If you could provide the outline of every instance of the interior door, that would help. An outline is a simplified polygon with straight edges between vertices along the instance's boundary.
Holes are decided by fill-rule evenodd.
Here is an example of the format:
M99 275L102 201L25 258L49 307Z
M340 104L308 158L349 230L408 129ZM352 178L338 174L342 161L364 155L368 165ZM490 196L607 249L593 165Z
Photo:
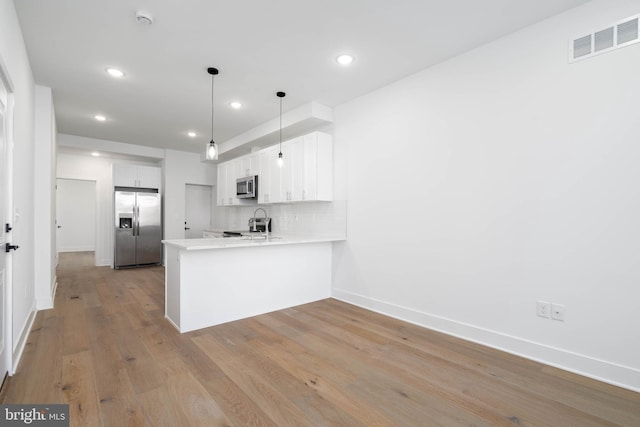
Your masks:
M212 186L186 184L185 193L185 238L203 238L203 230L211 228L211 202Z
M9 321L11 313L10 282L10 275L7 268L10 264L10 254L5 251L5 246L8 242L9 232L5 227L11 208L10 192L8 174L11 158L8 143L11 139L9 132L9 101L8 92L3 82L3 74L0 68L0 227L3 227L0 231L0 384L2 384L6 374L11 372L11 326Z
M56 182L56 195L57 251L62 252L95 251L96 209L96 181L65 179L58 178Z

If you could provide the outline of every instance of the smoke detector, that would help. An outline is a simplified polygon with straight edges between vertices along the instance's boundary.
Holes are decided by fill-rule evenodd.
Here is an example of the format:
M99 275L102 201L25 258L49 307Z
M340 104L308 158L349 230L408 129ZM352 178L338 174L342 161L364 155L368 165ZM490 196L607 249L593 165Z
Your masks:
M150 25L153 23L153 19L151 15L147 12L141 11L137 11L136 14L136 18L139 23L146 25Z

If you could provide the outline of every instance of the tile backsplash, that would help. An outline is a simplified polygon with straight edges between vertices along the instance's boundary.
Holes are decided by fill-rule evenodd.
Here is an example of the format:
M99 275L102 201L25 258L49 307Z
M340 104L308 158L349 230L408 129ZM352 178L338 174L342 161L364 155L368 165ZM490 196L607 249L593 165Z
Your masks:
M253 217L256 208L263 208L272 219L272 232L276 233L321 236L337 236L346 237L346 214L347 202L343 200L330 202L313 202L290 204L258 205L218 208L218 217L213 219L214 228L225 230L242 230L248 228L248 218ZM256 216L263 216L262 210Z

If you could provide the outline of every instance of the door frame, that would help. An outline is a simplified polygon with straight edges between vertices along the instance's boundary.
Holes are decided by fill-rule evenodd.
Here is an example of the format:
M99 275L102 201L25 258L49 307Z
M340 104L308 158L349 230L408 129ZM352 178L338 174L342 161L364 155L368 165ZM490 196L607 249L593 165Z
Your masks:
M0 83L7 95L4 118L4 126L5 140L3 157L4 163L4 211L0 218L2 228L0 232L5 233L5 241L10 242L12 235L11 231L5 232L4 227L6 223L12 223L13 207L13 175L14 115L15 101L14 92L15 88L2 56L0 56ZM9 376L14 375L13 356L13 303L13 279L12 266L13 252L5 253L5 291L4 300L5 304L3 308L4 316L4 336L6 349L4 356L4 362ZM4 379L0 378L0 385Z

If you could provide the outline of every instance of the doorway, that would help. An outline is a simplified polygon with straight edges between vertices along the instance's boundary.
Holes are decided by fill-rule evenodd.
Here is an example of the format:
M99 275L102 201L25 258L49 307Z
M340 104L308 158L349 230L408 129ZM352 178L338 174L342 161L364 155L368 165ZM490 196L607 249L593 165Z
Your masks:
M60 178L56 180L56 201L57 247L57 252L95 251L96 221L96 182L92 181Z
M204 230L211 228L211 205L213 186L204 185L186 184L185 191L185 238L202 238Z

